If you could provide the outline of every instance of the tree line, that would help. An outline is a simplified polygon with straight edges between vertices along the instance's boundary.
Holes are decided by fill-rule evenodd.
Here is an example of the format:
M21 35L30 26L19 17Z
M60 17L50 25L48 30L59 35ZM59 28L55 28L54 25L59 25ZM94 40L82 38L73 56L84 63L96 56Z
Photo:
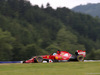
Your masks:
M89 15L85 15L81 13L78 13L74 12L67 8L66 7L54 9L51 7L49 3L48 3L46 8L43 7L43 4L40 8L38 5L31 5L29 1L25 0L0 0L0 61L18 60L22 60L27 59L33 56L37 55L50 54L57 51L58 50L67 51L74 54L76 50L86 50L87 54L86 60L87 59L100 59L100 45L99 47L100 41L100 33L99 35L100 29L100 19L98 18L94 18Z

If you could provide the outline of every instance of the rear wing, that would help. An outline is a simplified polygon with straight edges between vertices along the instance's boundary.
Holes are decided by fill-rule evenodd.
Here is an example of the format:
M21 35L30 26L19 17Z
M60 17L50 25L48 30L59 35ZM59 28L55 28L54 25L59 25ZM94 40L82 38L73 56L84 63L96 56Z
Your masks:
M80 50L78 50L76 51L78 55L82 55L82 56L86 57L86 51Z

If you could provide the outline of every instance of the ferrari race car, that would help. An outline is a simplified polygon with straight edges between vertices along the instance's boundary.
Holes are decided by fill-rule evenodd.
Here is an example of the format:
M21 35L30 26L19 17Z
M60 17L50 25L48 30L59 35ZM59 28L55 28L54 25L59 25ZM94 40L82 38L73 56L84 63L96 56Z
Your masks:
M86 57L86 51L81 50L77 50L75 53L75 55L68 53L70 52L64 51L59 51L58 49L57 53L55 53L48 55L35 56L28 60L22 62L25 63L36 63L49 62L60 62L73 61L80 61L78 62L82 61L80 62L84 61L84 57Z

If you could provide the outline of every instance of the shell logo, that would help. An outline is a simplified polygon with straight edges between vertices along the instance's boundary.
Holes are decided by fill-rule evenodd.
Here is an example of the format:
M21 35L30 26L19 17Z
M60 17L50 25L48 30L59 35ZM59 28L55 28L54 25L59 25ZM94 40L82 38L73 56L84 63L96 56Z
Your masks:
M59 58L62 59L62 57Z
M61 54L64 55L64 53Z
M55 58L58 59L57 55Z
M49 58L49 56L46 57Z

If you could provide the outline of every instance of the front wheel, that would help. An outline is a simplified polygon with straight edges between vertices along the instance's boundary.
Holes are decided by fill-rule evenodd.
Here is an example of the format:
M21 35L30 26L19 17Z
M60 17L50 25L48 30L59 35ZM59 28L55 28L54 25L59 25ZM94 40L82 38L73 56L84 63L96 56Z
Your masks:
M43 62L43 58L39 56L40 57L36 57L36 61L39 63L42 63Z
M26 63L25 60L23 61L20 62L22 63Z
M83 62L84 60L84 56L83 55L79 55L78 54L77 59L79 62Z

